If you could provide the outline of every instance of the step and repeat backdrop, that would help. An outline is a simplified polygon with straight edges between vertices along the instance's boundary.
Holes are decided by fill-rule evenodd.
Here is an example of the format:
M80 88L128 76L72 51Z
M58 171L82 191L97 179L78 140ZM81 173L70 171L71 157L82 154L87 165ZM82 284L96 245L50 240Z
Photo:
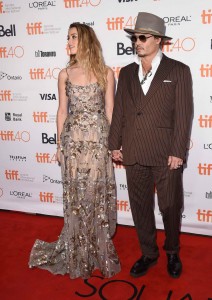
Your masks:
M186 0L173 1L167 0L64 0L42 1L2 0L0 4L0 150L1 155L0 172L0 209L61 216L63 211L61 172L55 159L56 141L56 115L58 104L57 79L61 69L66 67L69 57L67 42L68 27L73 22L81 22L93 27L102 45L105 61L113 70L117 81L122 67L134 61L135 54L129 38L122 28L133 28L139 11L154 13L163 18L166 24L167 35L173 37L172 43L163 47L163 53L172 58L182 61L190 66L193 78L194 104L194 115L191 139L188 143L189 152L187 165L184 171L184 210L182 216L182 231L206 235L211 235L212 211L212 4L211 0L200 1ZM114 165L116 177L118 198L117 200L118 224L133 225L128 198L125 170L123 166ZM157 192L155 211L157 228L163 228L161 216L157 204Z

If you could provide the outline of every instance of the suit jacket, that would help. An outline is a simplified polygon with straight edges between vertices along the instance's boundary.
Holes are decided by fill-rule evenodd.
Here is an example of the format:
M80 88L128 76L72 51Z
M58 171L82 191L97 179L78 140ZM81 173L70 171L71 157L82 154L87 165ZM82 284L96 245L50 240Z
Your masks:
M130 165L137 163L148 166L159 166L167 165L168 156L175 156L184 160L189 139L193 106L192 87L192 82L190 70L188 66L178 61L169 58L163 55L162 59L148 91L146 95L144 94L140 84L138 74L139 66L135 63L129 64L121 69L119 79L116 95L112 120L109 136L109 150L118 150L122 146L124 165Z

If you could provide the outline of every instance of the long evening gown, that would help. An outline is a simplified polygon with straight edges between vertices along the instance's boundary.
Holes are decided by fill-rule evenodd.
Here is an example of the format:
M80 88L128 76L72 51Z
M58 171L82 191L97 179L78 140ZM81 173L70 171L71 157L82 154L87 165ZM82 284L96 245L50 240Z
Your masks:
M96 269L100 270L103 276L110 277L114 275L120 271L120 263L115 249L111 239L115 231L116 225L116 196L114 172L110 155L108 151L108 139L109 125L105 113L104 94L98 83L94 83L84 86L74 85L67 79L66 86L66 92L69 102L69 114L64 124L61 136L61 142L63 150L61 166L62 170L64 211L64 226L58 240L52 243L48 243L40 240L36 240L31 252L29 266L46 269L55 274L64 274L69 273L71 278L81 277L85 279L91 276L92 272Z

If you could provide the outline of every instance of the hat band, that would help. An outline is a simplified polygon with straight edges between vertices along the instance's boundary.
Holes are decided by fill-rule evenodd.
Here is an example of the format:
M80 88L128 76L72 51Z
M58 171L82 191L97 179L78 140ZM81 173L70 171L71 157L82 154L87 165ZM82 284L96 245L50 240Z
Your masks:
M156 34L157 36L157 34L160 35L165 35L163 34L158 31L156 31L150 28L135 28L135 32L137 30L144 31L148 31L146 32L150 31Z

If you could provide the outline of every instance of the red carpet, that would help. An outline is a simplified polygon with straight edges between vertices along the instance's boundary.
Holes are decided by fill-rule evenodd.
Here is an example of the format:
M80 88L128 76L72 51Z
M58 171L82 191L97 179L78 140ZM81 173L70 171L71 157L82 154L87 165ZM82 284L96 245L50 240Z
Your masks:
M53 275L47 271L38 269L28 269L28 263L29 253L36 237L50 242L56 240L63 226L63 219L58 217L39 216L15 212L4 211L0 211L1 226L0 229L1 243L0 268L0 300L80 300L84 299L93 300L101 299L108 300L192 300L212 300L212 239L208 237L185 234L181 234L181 257L183 264L183 273L179 279L173 279L169 277L166 271L166 256L162 248L164 237L164 231L158 231L158 244L160 248L160 257L157 265L149 270L148 274L137 279L130 277L129 270L134 262L140 257L140 253L137 239L134 227L118 226L114 242L122 264L122 271L114 277L110 279L104 279L98 271L95 272L93 277L86 281L79 279L71 280L68 275L63 276L59 275Z

